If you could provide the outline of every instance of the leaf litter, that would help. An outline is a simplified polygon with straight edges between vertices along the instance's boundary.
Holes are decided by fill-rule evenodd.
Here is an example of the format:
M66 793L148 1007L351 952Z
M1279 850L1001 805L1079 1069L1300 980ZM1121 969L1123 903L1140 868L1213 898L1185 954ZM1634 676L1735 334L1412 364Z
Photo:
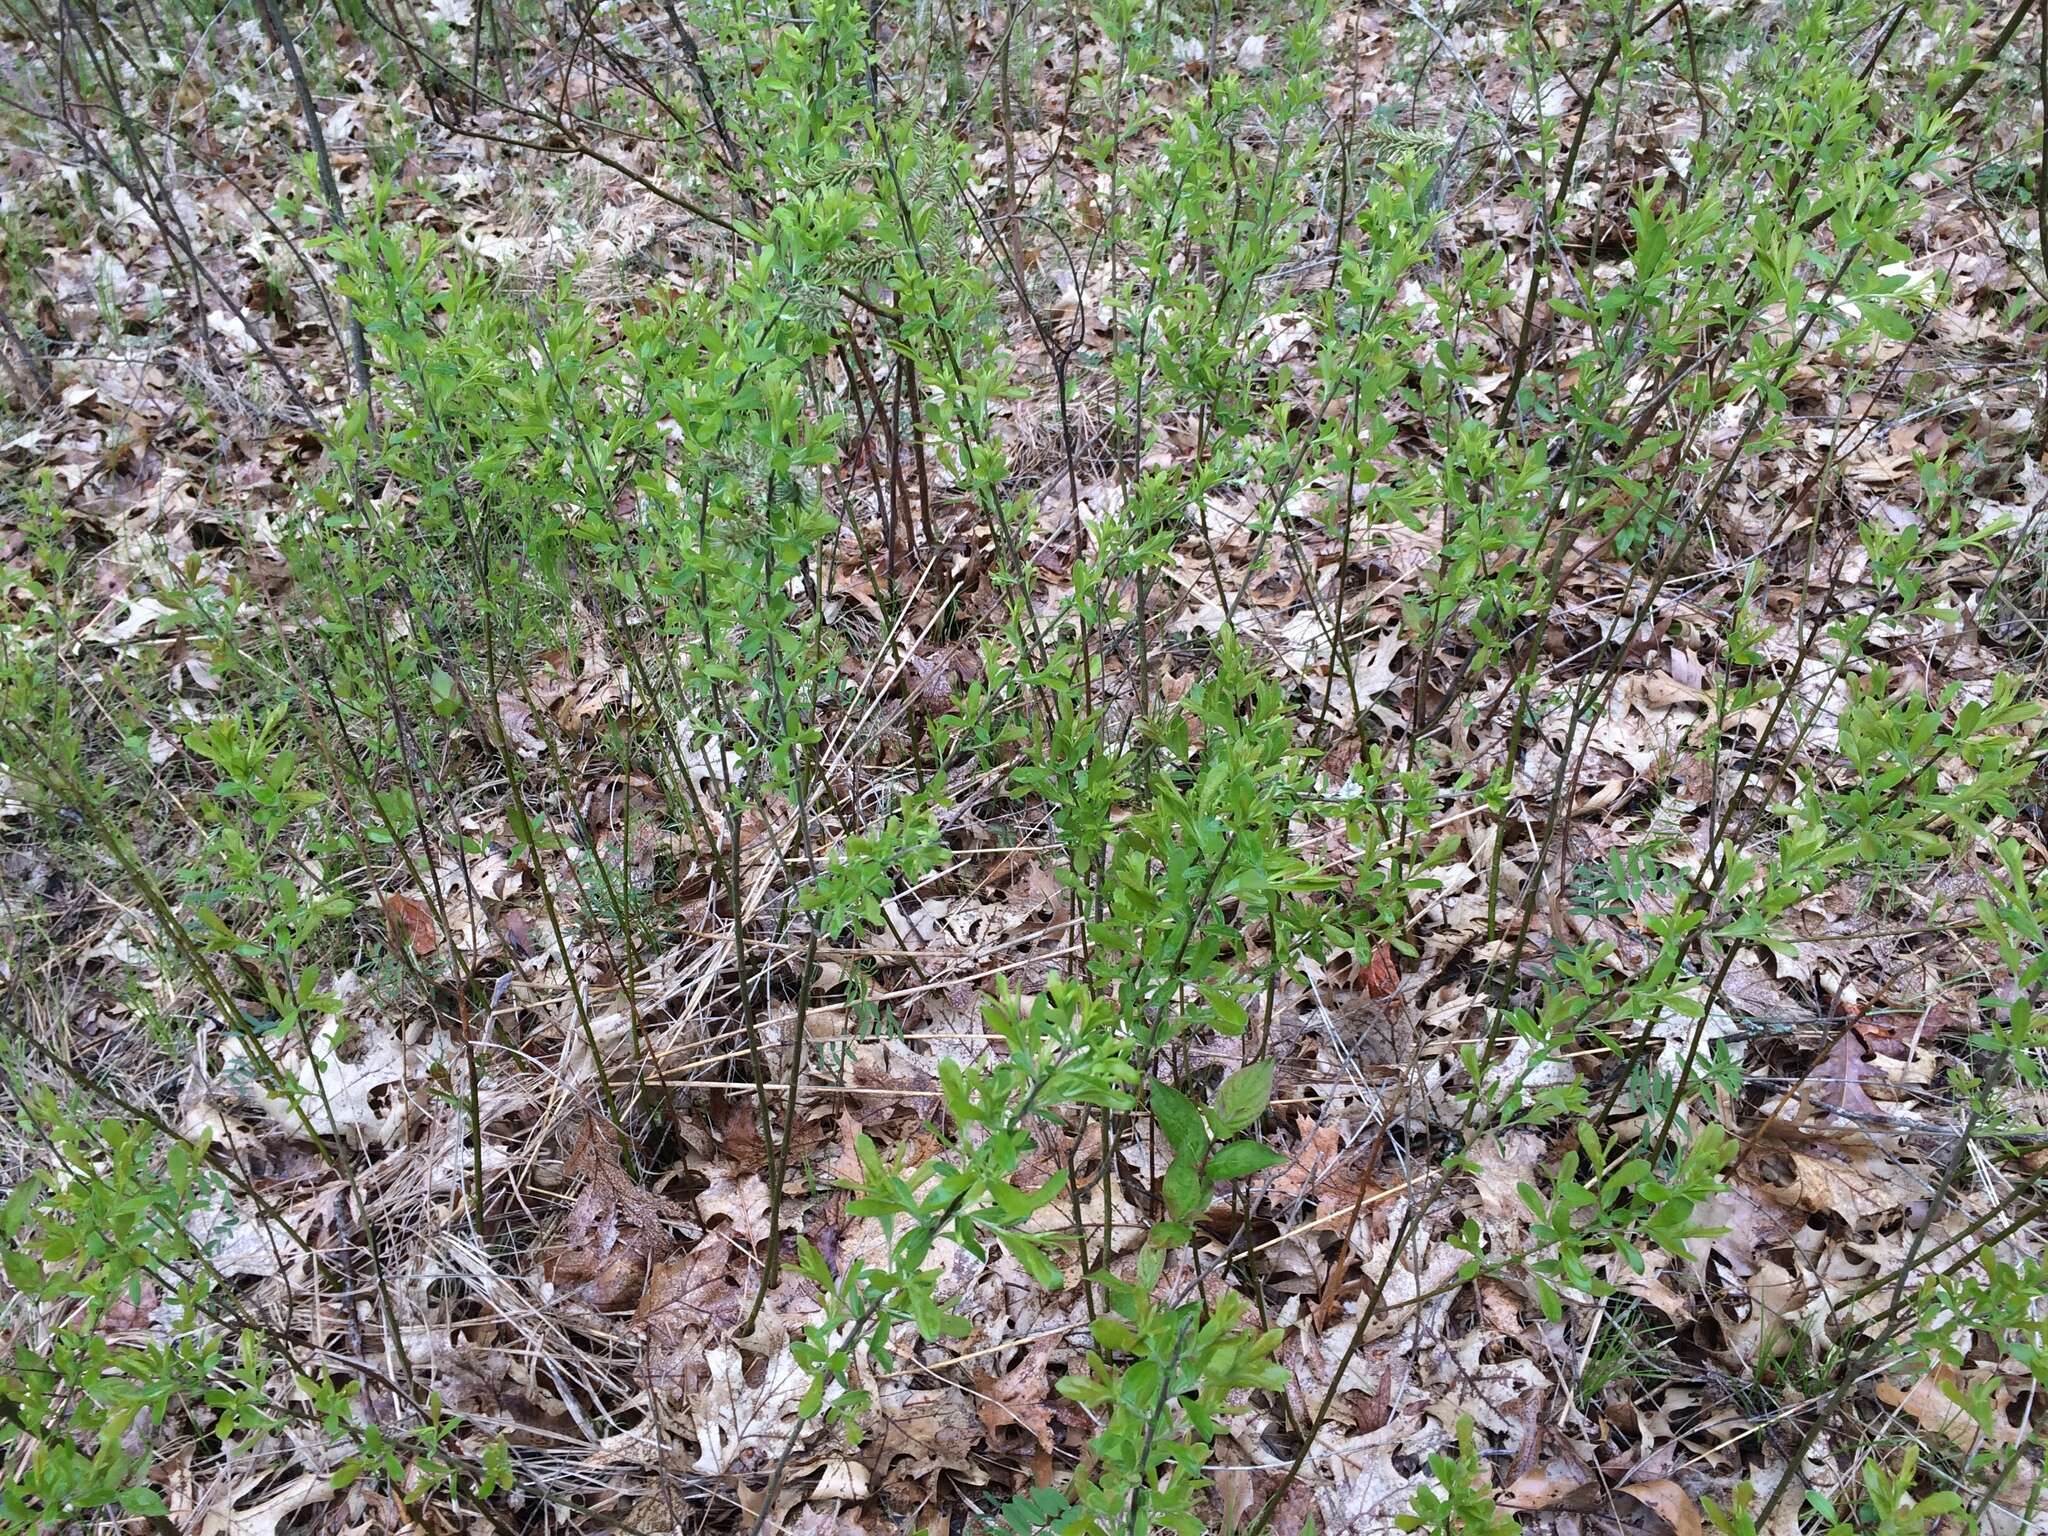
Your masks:
M1899 409L1808 368L1797 439L1745 462L1713 515L1723 568L1659 594L1597 543L1573 547L1553 636L1560 657L1619 643L1649 603L1655 640L1630 642L1614 707L1577 741L1563 669L1513 709L1451 726L1470 765L1508 768L1507 808L1490 821L1451 791L1432 824L1433 889L1401 912L1402 930L1275 1006L1277 1167L1204 1214L1202 1253L1258 1289L1285 1337L1286 1393L1248 1409L1218 1446L1218 1496L1244 1513L1275 1492L1287 1434L1333 1393L1330 1425L1275 1519L1339 1533L1389 1530L1467 1416L1486 1433L1503 1503L1559 1530L1694 1532L1740 1474L1841 1485L1743 1394L1800 1350L1824 1352L1913 1244L1957 1235L1996 1204L1997 1182L1945 1192L1940 1081L1976 1024L1971 976L1997 963L1954 935L1983 883L1906 893L1923 918L1904 938L1879 921L1876 889L1843 881L1790 908L1770 936L1729 954L1704 1041L1766 1092L1740 1107L1753 1137L1686 1252L1549 1318L1518 1280L1462 1280L1461 1223L1516 1249L1569 1138L1521 1128L1468 1141L1472 1172L1424 1203L1422 1175L1444 1155L1458 1051L1489 1036L1491 968L1599 936L1622 974L1644 963L1725 785L1710 758L1777 751L1789 773L1848 783L1840 721L1856 704L1839 656L1801 647L1818 602L1800 586L1787 541L1842 536L1799 492L1829 454L1843 467L1835 494L1859 514L1910 516L1913 468L1975 431L2026 463L1965 503L1965 517L2029 523L2043 490L2002 305L2026 282L2010 233L1964 201L1931 207L1924 245L1950 251L1945 301L1899 358L1982 391L1982 405L1858 437L1821 424ZM962 828L947 848L977 872L889 895L885 931L850 951L821 946L789 1169L776 1161L747 1108L749 1052L780 1082L797 1039L786 999L745 1043L726 978L736 913L707 870L736 852L744 916L776 911L800 831L794 806L768 807L698 850L629 827L642 782L590 780L576 814L639 886L665 879L679 945L629 978L583 932L593 893L493 803L472 827L422 832L432 882L377 892L386 941L425 968L491 969L490 1006L461 1026L511 1084L465 1140L457 1037L350 997L351 1019L279 1050L288 1098L225 1032L191 1061L185 1116L246 1148L269 1210L245 1206L211 1260L323 1350L353 1330L383 1356L411 1337L425 1384L528 1451L537 1482L556 1476L645 1531L672 1528L663 1488L745 1511L796 1433L776 1528L852 1534L1070 1470L1094 1428L1055 1387L1088 1348L1079 1262L1055 1249L1070 1284L1049 1297L1011 1262L940 1241L931 1264L976 1331L939 1349L899 1339L851 1450L801 1430L806 1378L788 1343L822 1315L814 1289L788 1276L754 1309L778 1168L795 1227L835 1266L888 1259L889 1234L845 1208L855 1134L894 1155L927 1153L943 1062L982 1056L981 1004L997 975L1029 992L1064 965L1077 914L1039 854L986 854ZM184 322L151 352L99 351L160 320L176 256L132 201L116 201L41 264L37 325L57 350L51 404L0 450L103 529L91 617L67 642L88 662L160 655L186 629L179 572L284 589L268 521L289 519L306 429L261 374L225 374ZM1152 597L1160 634L1184 645L1231 620L1310 720L1341 734L1403 730L1440 696L1456 660L1402 625L1444 549L1430 529L1378 523L1352 548L1304 497L1275 560L1247 488L1218 492ZM1957 1456L2030 1445L2034 1388L1999 1339L1968 1340L1968 1364L1904 1382L1877 1375L1863 1398ZM554 656L484 705L473 734L522 765L585 749L632 708L633 680L596 650ZM420 111L423 150L458 195L470 247L512 271L550 271L580 245L567 205L517 207L525 159L491 156ZM1157 1160L1133 1141L1105 1157L1100 1125L1049 1126L1040 1163L1093 1173L1087 1194L1043 1207L1033 1228L1125 1268L1159 1213ZM366 1495L273 1467L178 1493L173 1518L202 1534L398 1528ZM926 592L898 627L930 638L876 692L876 770L981 678L974 627ZM1558 119L1575 110L1570 80L1511 95L1496 23L1459 7L1431 82L1472 121ZM592 1094L644 1018L683 1125L658 1174L632 1164ZM1887 643L1922 691L1976 693L2022 654L1986 626L1901 617ZM1796 709L1724 708L1732 677L1711 635L1749 565L1766 581L1756 664L1785 668ZM339 353L312 325L205 312L216 354L247 363L263 340L324 401ZM1614 140L1591 206L1699 133L1676 90ZM1345 6L1326 25L1351 52L1340 114L1386 89L1399 13ZM324 1294L303 1252L357 1251L367 1223L386 1233L390 1316ZM1315 312L1280 306L1257 321L1258 363L1314 414ZM419 103L381 96L364 57L324 125L355 197L373 124ZM136 1029L116 953L79 942L83 1034ZM231 197L180 202L193 230L253 283L258 225ZM833 592L872 626L896 599L872 547L830 551ZM459 1247L456 1214L473 1156L520 1226L507 1242ZM1176 45L1189 81L1269 68L1266 31ZM1454 211L1454 242L1527 242L1526 208L1479 199ZM1109 337L1115 309L1097 267L1059 274L1054 307ZM1538 902L1515 935L1494 921L1548 878L1553 817L1586 900ZM1023 166L1079 188L1089 181L1066 132L1018 136ZM990 813L988 847L1045 848L1054 838L1043 806ZM1035 83L1047 121L1104 48L1093 36ZM1349 822L1291 828L1329 867L1358 876ZM200 650L174 679L189 721L209 716L220 686ZM307 1146L329 1137L365 1157L361 1210ZM1984 589L2001 558L1969 548L1936 574L1952 590ZM1058 434L1033 400L1007 422L1018 463ZM235 153L274 177L262 140L295 131L260 104ZM699 788L731 772L714 729L682 748ZM1656 1021L1659 1063L1676 1070L1696 1032L1681 1013ZM583 189L638 218L631 178L609 170ZM1589 1363L1617 1334L1630 1341L1602 1392L1587 1390ZM2017 1531L2038 1456L1995 1496ZM989 596L971 550L933 581ZM1076 540L1120 487L1106 481L1078 497ZM1350 667L1335 665L1330 624L1347 592ZM1585 1066L1516 1062L1527 1091ZM1857 551L1838 547L1836 601L1858 590ZM1379 1320L1343 1360L1375 1276ZM1594 886L1644 848L1619 898ZM1039 604L1056 613L1063 589L1049 556ZM236 425L207 436L193 394ZM168 768L189 750L169 735L148 756ZM82 922L118 922L112 902L94 897ZM572 997L601 1000L585 1035ZM884 1008L902 1033L866 1033Z

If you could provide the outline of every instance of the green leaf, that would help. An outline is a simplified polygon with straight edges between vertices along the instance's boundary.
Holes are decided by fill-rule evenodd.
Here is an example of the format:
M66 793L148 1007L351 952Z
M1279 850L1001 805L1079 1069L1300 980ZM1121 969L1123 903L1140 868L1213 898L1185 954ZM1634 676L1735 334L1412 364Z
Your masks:
M1178 1157L1198 1157L1207 1147L1209 1139L1200 1110L1182 1093L1167 1084L1155 1081L1150 1089L1149 1104L1154 1117Z
M0 1234L11 1243L25 1226L31 1203L39 1189L34 1180L24 1180L13 1189L0 1209Z
M1220 1034L1230 1038L1242 1036L1249 1024L1249 1014L1243 1004L1220 988L1203 988L1200 993L1213 1010L1215 1027Z
M1178 1220L1193 1214L1204 1203L1206 1192L1193 1159L1180 1158L1170 1167L1162 1183L1162 1191L1170 1216Z
M1210 1182L1221 1183L1252 1175L1286 1162L1285 1157L1264 1144L1244 1139L1221 1148L1208 1161L1205 1171Z
M1213 1112L1215 1131L1221 1137L1229 1137L1253 1124L1264 1112L1270 1099L1275 1064L1272 1058L1265 1058L1233 1073L1221 1085Z
M927 1294L913 1293L910 1298L908 1309L912 1321L922 1338L929 1342L944 1338L959 1338L968 1336L972 1331L972 1325L962 1316L949 1308L942 1307Z
M1134 1352L1139 1348L1138 1336L1127 1323L1120 1319L1099 1314L1091 1325L1091 1334L1101 1347L1108 1350L1127 1353Z
M1137 1263L1137 1279L1139 1287L1149 1292L1157 1287L1163 1271L1164 1255L1158 1248L1148 1247L1141 1251Z
M168 1513L166 1506L155 1490L145 1486L137 1486L124 1490L119 1497L119 1503L127 1511L134 1514L164 1516Z
M957 1124L964 1127L976 1123L979 1118L969 1098L964 1074L958 1062L952 1058L942 1057L939 1063L939 1074L942 1093L948 1109Z
M874 1139L864 1131L853 1139L853 1154L860 1159L861 1176L866 1179L870 1188L885 1182L888 1176L882 1166L882 1154L875 1150Z
M829 1265L822 1253L806 1238L798 1233L796 1241L798 1271L819 1287L821 1291L829 1292L833 1284L833 1276Z
M1050 1292L1056 1292L1064 1288L1065 1279L1059 1270L1048 1258L1036 1242L1023 1234L1006 1230L996 1233L998 1241L1041 1287Z
M1193 1228L1189 1223L1181 1221L1168 1221L1155 1224L1148 1232L1146 1242L1149 1249L1156 1251L1176 1249L1193 1240Z

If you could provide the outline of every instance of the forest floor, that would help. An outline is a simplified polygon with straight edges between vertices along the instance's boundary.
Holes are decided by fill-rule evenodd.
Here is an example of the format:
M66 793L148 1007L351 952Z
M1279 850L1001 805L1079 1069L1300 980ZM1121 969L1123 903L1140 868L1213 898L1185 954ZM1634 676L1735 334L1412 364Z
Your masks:
M2043 1072L2048 864L2040 684L2048 610L2042 22L2020 11L1827 3L1225 7L820 5L806 12L489 0L278 14L11 2L0 16L0 561L0 1032L7 1078L0 1524L277 1536L393 1531L1392 1531L1998 1533L2046 1530Z

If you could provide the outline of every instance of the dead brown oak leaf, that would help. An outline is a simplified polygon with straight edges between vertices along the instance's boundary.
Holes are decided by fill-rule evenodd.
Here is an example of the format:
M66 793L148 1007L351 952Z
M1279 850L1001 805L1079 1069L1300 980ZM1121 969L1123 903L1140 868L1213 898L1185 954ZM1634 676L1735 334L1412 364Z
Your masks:
M1510 1489L1506 1503L1521 1510L1604 1516L1627 1529L1667 1532L1672 1536L1703 1536L1705 1525L1696 1500L1680 1484L1665 1478L1626 1484L1615 1490L1597 1479L1562 1488L1551 1473L1540 1471L1524 1475ZM1639 1510L1651 1517L1637 1525L1629 1518Z
M1467 1153L1475 1167L1474 1183L1481 1225L1496 1242L1511 1245L1518 1243L1530 1220L1530 1212L1519 1191L1524 1184L1534 1182L1547 1152L1544 1141L1533 1133L1517 1130L1500 1137L1490 1136L1474 1142Z
M1967 1452L1991 1445L2007 1448L2025 1441L2028 1431L2010 1422L2003 1411L2012 1394L2001 1387L1991 1394L1989 1413L1982 1423L1961 1401L1972 1386L1983 1386L1982 1374L1973 1382L1947 1366L1940 1366L1930 1375L1919 1377L1903 1387L1881 1380L1874 1389L1879 1400L1887 1406L1902 1409L1923 1430L1941 1437L1956 1449Z
M1702 1536L1704 1526L1700 1509L1692 1496L1677 1482L1667 1479L1624 1484L1619 1491L1646 1508L1677 1536Z
M708 1223L713 1217L724 1217L729 1224L727 1235L749 1245L765 1241L770 1231L770 1200L765 1180L756 1172L735 1179L729 1170L719 1169L713 1173L709 1186L697 1196L696 1206Z
M1836 1111L1851 1118L1876 1115L1879 1108L1864 1087L1865 1083L1884 1083L1884 1075L1867 1061L1858 1034L1852 1029L1841 1034L1812 1071L1816 1099Z
M734 1263L733 1249L723 1236L713 1233L686 1254L653 1265L633 1317L634 1326L645 1332L649 1379L654 1388L670 1390L703 1381L708 1371L707 1347L727 1339L742 1325L749 1297L745 1271Z
M1790 1241L1802 1223L1778 1201L1748 1178L1741 1178L1701 1203L1695 1220L1714 1235L1687 1239L1685 1245L1696 1262L1705 1262L1710 1255L1718 1255L1739 1277L1754 1274L1759 1250Z
M1772 1148L1779 1156L1765 1158L1759 1168L1767 1180L1762 1191L1782 1204L1810 1212L1836 1215L1853 1226L1885 1218L1926 1195L1931 1185L1927 1177L1870 1148L1817 1143L1802 1147Z
M1054 1444L1047 1365L1053 1341L1047 1341L1029 1348L1023 1360L999 1377L982 1373L973 1378L977 1396L976 1413L984 1427L992 1433L1012 1425L1028 1430L1043 1451L1052 1451Z
M787 1350L767 1362L757 1383L748 1383L739 1350L721 1346L706 1352L711 1380L695 1402L694 1429L700 1450L693 1469L705 1477L726 1474L755 1459L772 1459L779 1450L809 1383L808 1375Z
M974 1473L975 1442L970 1415L963 1395L949 1387L913 1389L897 1382L884 1384L863 1420L864 1454L879 1476L888 1477L892 1471L921 1483L942 1469L958 1474Z
M1301 1141L1290 1160L1273 1175L1269 1188L1273 1199L1284 1205L1290 1205L1323 1180L1340 1162L1343 1136L1340 1126L1333 1121L1318 1122L1303 1114L1296 1119Z
M663 1226L666 1202L636 1185L623 1169L616 1140L602 1116L586 1111L578 1141L563 1166L566 1176L584 1181L558 1239L542 1255L543 1274L555 1290L602 1312L631 1309L640 1301L655 1266L675 1247Z

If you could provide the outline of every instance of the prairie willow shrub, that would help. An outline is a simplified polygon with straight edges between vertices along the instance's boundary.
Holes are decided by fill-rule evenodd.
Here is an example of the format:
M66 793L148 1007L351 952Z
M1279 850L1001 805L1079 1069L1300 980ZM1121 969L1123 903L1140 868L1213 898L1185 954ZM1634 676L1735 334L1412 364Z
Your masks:
M851 931L880 929L885 921L881 903L896 893L899 881L912 885L945 865L950 855L940 836L935 812L947 805L945 780L941 775L876 824L845 838L824 868L803 891L801 905L815 916L820 933L837 940Z
M879 1220L890 1243L887 1266L856 1260L836 1276L820 1254L803 1244L801 1265L826 1295L826 1315L795 1348L813 1378L803 1415L853 1416L867 1406L867 1393L852 1386L854 1355L863 1348L886 1364L890 1328L906 1321L926 1340L968 1335L970 1322L934 1291L939 1275L923 1267L936 1241L945 1236L981 1258L997 1245L1049 1290L1066 1283L1050 1255L1055 1241L1030 1225L1030 1218L1066 1192L1060 1173L1031 1190L1016 1185L1032 1124L1074 1107L1122 1113L1135 1108L1133 1055L1143 1043L1116 1007L1078 983L1055 981L1027 1004L1002 992L984 1012L1006 1053L985 1065L941 1060L941 1087L950 1120L950 1142L938 1155L910 1166L891 1163L863 1136L857 1147L861 1169L847 1213ZM1195 1295L1164 1302L1157 1297L1167 1252L1190 1236L1185 1225L1161 1226L1138 1259L1136 1282L1105 1273L1089 1277L1107 1301L1092 1323L1098 1349L1058 1390L1098 1416L1092 1463L1066 1493L1073 1509L1101 1521L1141 1509L1151 1528L1198 1532L1202 1473L1221 1414L1241 1404L1244 1392L1282 1388L1287 1376L1272 1359L1283 1334L1248 1326L1249 1303L1230 1290L1212 1304ZM1205 1191L1283 1160L1243 1134L1265 1113L1273 1065L1262 1061L1227 1079L1207 1110L1155 1083L1154 1100L1175 1099L1175 1144ZM1190 1217L1176 1180L1176 1212Z
M356 1384L305 1370L305 1357L247 1306L215 1262L245 1219L243 1191L212 1163L209 1138L187 1141L121 1116L90 1117L43 1087L17 1093L23 1123L48 1155L0 1204L0 1239L15 1343L0 1367L0 1442L10 1458L10 1477L0 1489L0 1530L25 1536L90 1518L165 1517L166 1507L152 1483L166 1438L198 1432L230 1454L254 1455L295 1419L319 1424L337 1455L335 1486L368 1476L415 1502L433 1500L474 1508L511 1484L507 1448L433 1402L409 1405L394 1423L361 1413ZM286 1222L269 1222L264 1239L287 1251L304 1242Z
M1014 786L1046 802L1070 862L1061 873L1086 917L1088 971L1097 989L1117 997L1128 1021L1153 1052L1200 1024L1241 1035L1250 1019L1246 1000L1286 969L1322 952L1335 930L1337 907L1317 899L1337 884L1293 850L1296 818L1323 807L1309 754L1296 742L1294 717L1281 697L1226 635L1214 660L1215 673L1191 690L1175 711L1145 722L1125 739L1073 673L1053 669L1046 683L1054 707L1047 749L1020 755L1007 771ZM1264 956L1255 965L1251 947L1256 940Z
M535 302L502 292L444 253L375 231L363 238L378 260L356 259L358 307L407 408L388 430L357 422L343 434L324 525L303 548L302 570L327 619L336 682L368 714L387 670L415 709L479 706L491 730L496 701L519 697L540 655L602 650L624 672L632 706L622 744L655 762L673 814L723 818L734 795L750 802L770 783L794 788L800 752L816 738L810 719L840 682L841 641L822 624L814 555L838 526L820 498L816 473L836 456L841 418L815 408L807 373L833 339L787 300L783 256L765 249L716 292L654 294L645 310L605 325L567 286ZM403 595L418 621L363 640L353 617L370 601ZM692 804L689 734L715 736L713 806ZM373 504L361 492L372 481L384 487Z
M1803 1504L1819 1523L1813 1527L1828 1536L1927 1536L1930 1532L1953 1527L1950 1518L1966 1508L1964 1495L1950 1487L1925 1495L1918 1494L1923 1478L1919 1465L1921 1446L1909 1443L1891 1467L1878 1455L1862 1459L1859 1476L1832 1497L1818 1489L1807 1490ZM1780 1501L1781 1493L1761 1502L1753 1484L1738 1484L1726 1508L1710 1498L1701 1501L1708 1524L1722 1536L1758 1536L1767 1515Z
M797 1359L813 1377L806 1418L831 1405L835 1416L853 1415L866 1406L866 1395L850 1387L854 1356L863 1349L885 1361L892 1325L909 1321L924 1339L966 1336L969 1321L933 1294L938 1275L923 1265L942 1236L983 1258L993 1242L1049 1289L1060 1289L1065 1280L1047 1254L1049 1239L1026 1226L1031 1215L1061 1196L1065 1175L1059 1173L1032 1190L1016 1186L1034 1125L1073 1107L1123 1111L1133 1108L1132 1040L1116 1026L1115 1008L1080 984L1056 980L1028 1003L1001 990L984 1008L983 1021L1006 1049L984 1065L942 1059L940 1081L949 1123L947 1144L938 1155L909 1166L891 1165L864 1135L858 1145L861 1175L848 1213L877 1219L891 1243L886 1267L855 1261L836 1276L818 1251L800 1242L801 1266L826 1294L826 1315L796 1347Z
M1547 1194L1529 1181L1520 1182L1516 1192L1530 1214L1529 1247L1518 1253L1488 1254L1477 1222L1469 1217L1451 1242L1472 1254L1460 1271L1465 1280L1490 1272L1523 1272L1545 1316L1554 1322L1563 1317L1560 1285L1584 1296L1605 1297L1616 1289L1593 1265L1608 1255L1616 1255L1636 1274L1647 1269L1642 1245L1651 1245L1678 1259L1688 1258L1687 1242L1718 1232L1694 1217L1725 1186L1720 1176L1736 1155L1735 1141L1716 1125L1705 1125L1663 1173L1637 1140L1619 1137L1610 1142L1581 1120L1573 1149L1565 1152Z
M1146 1239L1150 1247L1172 1249L1193 1240L1192 1220L1208 1208L1215 1190L1285 1162L1285 1158L1248 1133L1264 1115L1270 1099L1275 1063L1268 1057L1233 1071L1219 1086L1213 1103L1205 1108L1171 1085L1155 1080L1150 1084L1147 1106L1174 1154L1159 1185L1168 1220L1153 1227Z
M1989 699L1966 699L1964 684L1951 684L1938 699L1901 682L1891 665L1874 661L1865 677L1848 680L1849 703L1838 721L1838 748L1855 775L1842 790L1810 788L1804 815L1829 829L1834 859L1895 866L1971 851L1995 819L2016 814L2014 795L2034 777L2033 756L2020 728L2040 715L2039 703L2020 697L2020 680L2007 673L1994 678Z
M279 1425L267 1409L264 1384L270 1368L253 1336L224 1329L211 1317L217 1290L198 1231L219 1231L225 1217L225 1184L205 1164L205 1147L161 1138L148 1127L114 1118L87 1119L46 1089L22 1094L24 1120L39 1133L50 1159L18 1184L0 1208L0 1242L17 1327L12 1355L0 1367L0 1445L6 1445L12 1471L0 1498L0 1529L27 1532L92 1514L163 1515L165 1505L149 1484L155 1438L168 1422L202 1407L218 1435L253 1449Z
M342 529L408 574L442 574L467 603L566 600L593 587L623 600L670 606L728 614L795 571L786 548L766 570L755 563L767 544L814 543L821 532L811 477L833 457L839 415L812 409L804 369L832 346L832 333L793 311L783 290L795 260L769 246L714 293L662 289L649 295L647 310L610 321L577 295L569 278L537 300L504 291L427 236L370 230L351 269L364 273L353 296L407 409L374 433L359 421L343 432L335 453L342 486L327 493L334 515L348 516L347 485L380 478L388 501L403 493L403 520ZM796 245L816 224L789 212L776 227ZM560 615L543 604L530 618L543 642ZM517 572L526 578L503 591L479 578ZM403 543L421 547L422 564L405 565ZM487 570L460 563L483 554L498 562Z
M1474 1423L1468 1415L1460 1415L1456 1427L1456 1454L1431 1453L1428 1465L1432 1482L1417 1489L1408 1512L1396 1517L1397 1528L1405 1533L1425 1533L1429 1536L1513 1536L1520 1528L1513 1518L1498 1508L1488 1472L1477 1448Z
M1896 267L1915 204L1906 179L1940 141L1938 122L1873 156L1867 150L1871 90L1852 42L1871 8L1853 3L1821 7L1771 39L1739 79L1748 110L1719 123L1689 150L1691 175L1638 189L1626 211L1628 260L1602 263L1538 245L1527 276L1504 282L1496 250L1468 250L1442 269L1423 273L1396 357L1413 360L1413 382L1396 381L1428 439L1426 451L1400 454L1378 475L1415 488L1405 502L1443 525L1447 554L1414 621L1429 631L1453 622L1474 634L1473 676L1504 653L1528 661L1515 642L1550 610L1563 567L1542 552L1569 532L1632 558L1675 559L1693 535L1685 503L1730 470L1708 426L1714 415L1750 415L1737 460L1773 444L1784 409L1783 379L1798 358L1825 344L1860 379L1884 361L1863 344L1898 337L1917 289ZM1551 319L1540 337L1525 322L1508 336L1511 398L1486 412L1465 412L1459 400L1485 394L1503 360L1457 317L1530 308L1540 297ZM1546 145L1541 160L1556 186L1531 181L1520 190L1528 204L1566 213L1565 147ZM1532 30L1524 34L1532 70L1556 61ZM1568 367L1538 365L1560 339L1569 346ZM1628 49L1672 47L1638 37ZM1369 314L1402 313L1377 299Z
M1090 1328L1097 1345L1081 1366L1061 1378L1055 1390L1092 1413L1100 1427L1089 1443L1093 1463L1076 1474L1067 1493L1072 1503L1102 1524L1077 1529L1117 1529L1128 1519L1144 1530L1160 1529L1195 1536L1207 1530L1203 1497L1210 1485L1204 1473L1224 1414L1241 1405L1247 1391L1280 1391L1288 1382L1288 1371L1273 1358L1285 1334L1280 1328L1256 1329L1249 1324L1250 1303L1237 1290L1224 1290L1212 1306L1195 1299L1163 1302L1157 1294L1163 1274L1163 1248L1150 1245L1139 1258L1134 1282L1103 1276L1109 1309L1097 1315Z

